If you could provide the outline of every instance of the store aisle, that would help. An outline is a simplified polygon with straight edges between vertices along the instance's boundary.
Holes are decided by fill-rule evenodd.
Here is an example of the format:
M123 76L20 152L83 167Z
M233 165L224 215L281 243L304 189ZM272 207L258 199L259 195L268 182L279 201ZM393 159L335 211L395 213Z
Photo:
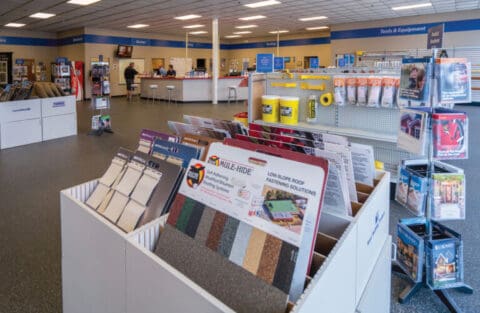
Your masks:
M123 98L113 98L112 103L112 124L115 134L105 134L100 137L87 136L92 112L89 103L77 104L79 120L79 136L72 137L0 151L0 309L0 313L61 313L61 268L59 191L99 176L106 169L115 151L121 146L135 150L141 128L148 128L167 131L166 120L180 120L183 113L229 119L234 113L246 110L243 104L181 104L168 106L163 102L149 103L145 101L128 102ZM480 149L476 152L472 149L479 146L480 138L472 135L470 145L470 160L454 162L467 170L467 221L448 224L463 233L465 241L465 280L478 291L480 287L480 266L476 260L476 252L480 247L478 230L479 211L474 209L480 204L480 194L474 189L480 183L479 170ZM428 290L423 290L407 305L396 304L396 296L404 283L394 278L392 296L392 312L447 312ZM480 302L477 296L468 296L452 293L466 313L477 313ZM478 134L480 129L479 107L467 108L471 121L470 134ZM398 206L392 205L391 229L394 230L394 221L406 215Z

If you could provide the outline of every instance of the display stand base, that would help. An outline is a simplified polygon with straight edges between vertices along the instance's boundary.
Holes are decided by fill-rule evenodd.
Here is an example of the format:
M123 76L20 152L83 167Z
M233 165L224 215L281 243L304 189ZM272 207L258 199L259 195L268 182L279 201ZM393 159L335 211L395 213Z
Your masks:
M113 134L115 132L110 128L100 128L96 130L91 130L88 134L88 135L101 136L104 132Z
M439 289L435 290L432 290L433 292L449 310L450 312L455 313L461 313L463 312L458 306L454 300L449 294L447 289ZM407 302L423 285L430 289L424 282L418 282L410 285L406 287L401 291L399 295L398 300L402 304ZM448 288L450 289L454 289L460 292L468 294L473 294L473 288L468 285L464 284L454 288ZM402 269L396 264L392 264L392 272L396 275L408 280L408 277Z

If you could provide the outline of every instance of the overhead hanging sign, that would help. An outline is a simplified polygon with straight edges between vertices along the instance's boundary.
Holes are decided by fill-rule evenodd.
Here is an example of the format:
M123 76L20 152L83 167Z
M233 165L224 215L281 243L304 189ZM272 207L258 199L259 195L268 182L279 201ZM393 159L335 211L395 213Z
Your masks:
M274 54L257 54L256 61L256 68L257 72L268 73L273 72L274 68Z
M444 24L442 23L429 28L428 30L427 39L427 49L440 48L442 48L443 44Z

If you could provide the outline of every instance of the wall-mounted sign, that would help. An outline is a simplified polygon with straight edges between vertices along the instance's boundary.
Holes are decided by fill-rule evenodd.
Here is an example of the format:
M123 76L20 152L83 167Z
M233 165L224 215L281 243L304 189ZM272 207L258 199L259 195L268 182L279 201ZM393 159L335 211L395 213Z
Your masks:
M256 68L257 72L267 73L272 72L273 72L274 68L274 54L257 54L256 61Z
M284 58L282 57L274 57L274 70L283 70L284 68Z

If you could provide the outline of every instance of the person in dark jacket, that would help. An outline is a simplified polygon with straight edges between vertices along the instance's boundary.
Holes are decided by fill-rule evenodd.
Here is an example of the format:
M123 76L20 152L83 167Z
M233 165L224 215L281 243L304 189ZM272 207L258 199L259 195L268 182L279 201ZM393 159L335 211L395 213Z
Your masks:
M124 74L125 82L126 80L127 94L127 100L131 100L134 88L133 89L132 85L134 82L135 75L139 74L138 73L136 69L134 67L134 62L131 62L127 68L125 68Z
M168 68L168 70L166 74L166 77L169 78L175 78L176 76L176 72L173 67L174 66L170 64Z

